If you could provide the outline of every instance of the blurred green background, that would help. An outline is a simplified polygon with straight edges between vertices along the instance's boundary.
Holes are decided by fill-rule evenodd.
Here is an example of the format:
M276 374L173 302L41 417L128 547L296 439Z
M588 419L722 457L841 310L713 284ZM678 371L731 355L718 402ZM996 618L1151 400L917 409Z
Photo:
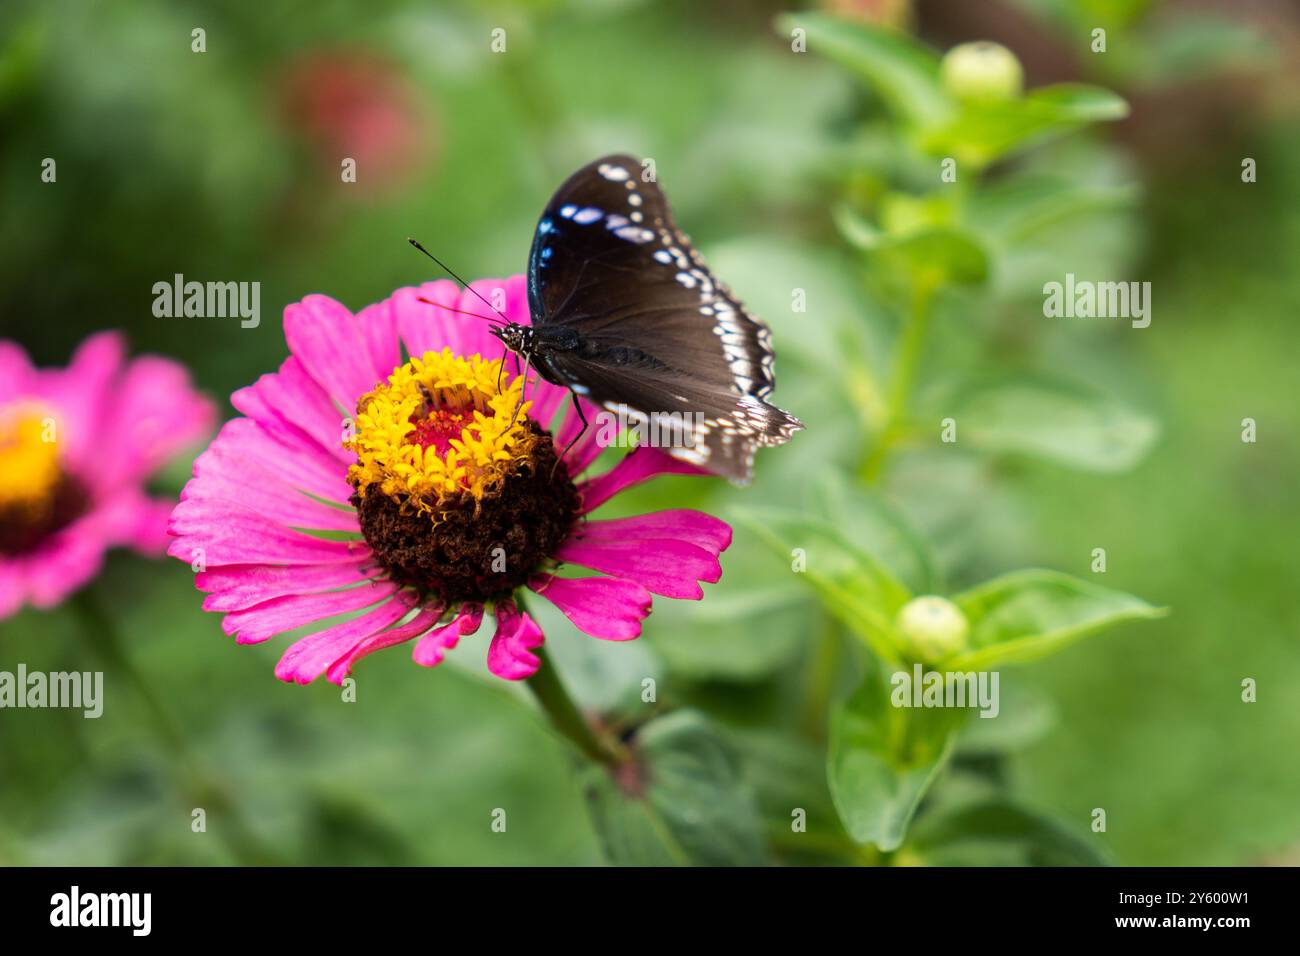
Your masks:
M865 160L852 131L881 114L880 104L828 61L796 53L772 25L781 3L517 2L88 3L8 2L0 11L0 330L44 364L61 364L87 333L122 327L135 347L186 361L200 386L221 400L284 358L279 310L312 291L357 308L432 276L403 240L413 234L468 277L522 272L534 221L553 188L578 165L612 150L653 157L678 219L732 289L774 327L780 402L809 424L788 447L763 453L752 488L671 478L618 502L627 511L684 504L731 515L738 506L815 507L822 481L862 458L859 402L842 370L881 367L898 318L836 231L831 210ZM878 493L932 543L941 577L956 588L1030 564L1087 576L1093 547L1108 549L1107 585L1173 608L1166 620L1123 627L1003 679L1035 702L1038 727L998 762L1016 796L1085 833L1093 807L1107 808L1106 849L1119 864L1300 863L1300 604L1295 587L1300 417L1295 366L1300 290L1299 14L1291 3L1143 3L1032 0L980 3L847 0L822 5L851 17L895 22L941 49L968 39L997 38L1022 57L1030 83L1086 78L1128 98L1133 116L1017 160L1103 184L1132 184L1133 202L1057 222L1037 239L1027 285L1090 270L1153 283L1153 325L1142 332L1105 320L1045 320L1039 296L992 291L946 300L920 373L921 389L1010 360L1071 371L1159 423L1159 438L1141 464L1121 474L1080 473L1036 458L899 453ZM179 718L193 750L227 785L259 839L285 861L306 863L585 864L602 860L567 754L517 689L485 677L482 634L428 672L393 650L359 666L357 703L343 703L334 685L284 686L271 673L284 641L238 649L202 611L186 566L119 554L92 590L122 627L136 664ZM641 642L595 643L539 609L553 651L576 695L591 709L618 709L647 674L659 676L661 703L691 702L730 728L759 790L778 806L826 804L819 714L802 715L818 618L782 563L741 530L704 602L684 608L660 598ZM0 713L0 863L230 863L229 849L211 834L191 834L183 767L144 726L152 718L125 684L109 675L105 716L94 722L60 710ZM77 617L68 607L0 622L0 669L91 670ZM191 280L260 280L262 321L154 318L152 286L178 273ZM1091 57L1086 39L1090 23L1110 24L1113 56ZM177 492L189 473L182 460L158 484ZM1258 703L1240 702L1242 678L1258 680ZM358 182L340 182L339 162L357 158ZM1256 445L1239 440L1245 416L1260 423ZM42 158L57 159L57 183L39 181ZM1242 157L1258 161L1258 182L1241 182ZM794 287L808 290L808 312L790 312ZM509 812L507 833L489 828L494 808ZM490 52L492 29L505 28L506 53ZM193 28L206 30L206 53L190 52Z

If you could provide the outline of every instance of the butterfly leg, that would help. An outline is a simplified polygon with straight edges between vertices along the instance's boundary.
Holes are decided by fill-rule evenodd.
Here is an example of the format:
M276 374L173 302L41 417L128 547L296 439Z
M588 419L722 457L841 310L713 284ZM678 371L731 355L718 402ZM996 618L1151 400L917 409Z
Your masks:
M582 429L565 447L558 457L552 469L552 479L561 459L563 459L567 453L585 433L589 426L589 423L584 414L581 407L577 392L571 389L570 393L574 409L577 413L583 425Z
M522 375L523 379L521 387L521 397L513 415L509 427L513 426L518 417L526 398L527 377L531 364L531 352L526 357ZM516 367L518 376L518 360L516 356Z

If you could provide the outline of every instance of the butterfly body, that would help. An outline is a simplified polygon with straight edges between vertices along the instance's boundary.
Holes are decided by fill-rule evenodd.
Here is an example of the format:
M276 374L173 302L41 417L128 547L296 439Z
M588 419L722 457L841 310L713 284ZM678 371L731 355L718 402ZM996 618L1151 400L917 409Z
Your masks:
M510 323L491 330L509 349L528 358L532 367L547 381L570 389L580 395L588 395L588 390L579 382L566 375L566 359L572 359L598 363L612 368L625 367L650 368L666 366L644 350L621 345L616 345L606 348L568 327L533 327Z
M640 420L666 415L687 423L681 444L662 449L668 454L739 482L749 480L755 447L784 443L802 423L765 400L773 388L771 334L712 274L674 222L658 184L643 180L641 164L631 157L618 155L601 158L576 172L557 191L540 218L529 257L528 290L532 326L512 324L492 328L506 346L524 358L544 378L612 412L625 412Z

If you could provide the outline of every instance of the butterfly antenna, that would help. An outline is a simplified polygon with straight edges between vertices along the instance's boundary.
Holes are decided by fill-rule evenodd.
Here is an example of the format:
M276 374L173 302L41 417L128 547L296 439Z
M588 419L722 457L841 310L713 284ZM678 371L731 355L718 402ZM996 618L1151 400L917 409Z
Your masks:
M416 239L408 237L407 241L420 252L435 262L456 281L487 305L503 322L508 323L508 319L483 296L439 259L430 252Z
M504 324L497 317L484 315L480 313L470 312L454 308L424 297L420 296L417 301L458 314L478 318L499 325Z

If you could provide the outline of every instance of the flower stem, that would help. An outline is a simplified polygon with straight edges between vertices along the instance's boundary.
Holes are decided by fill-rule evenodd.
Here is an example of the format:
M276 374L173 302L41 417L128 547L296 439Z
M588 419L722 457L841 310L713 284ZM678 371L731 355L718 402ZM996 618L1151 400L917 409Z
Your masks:
M126 651L117 628L89 588L84 588L74 596L73 603L82 627L82 635L95 652L128 681L149 712L150 723L163 743L172 754L188 764L194 761L176 720L153 691L152 687L132 662Z
M913 289L911 307L905 322L895 351L888 400L888 409L885 424L878 435L874 447L862 466L862 477L871 484L879 480L884 465L901 433L906 420L909 402L915 377L928 334L931 304L935 288L932 283L921 281Z
M70 601L81 623L81 633L87 644L129 683L148 711L148 724L163 745L183 768L185 796L200 806L208 806L224 820L225 826L217 829L236 859L246 865L273 865L280 862L243 823L232 800L191 749L178 721L154 691L151 684L134 664L115 624L92 592L92 587L85 587Z
M821 611L814 650L807 674L807 690L803 718L804 730L813 739L824 741L827 735L827 718L836 678L840 668L841 640L837 624L825 611Z
M626 761L626 749L610 738L597 732L582 714L565 688L553 661L543 648L539 647L533 651L542 662L537 671L525 682L556 730L570 741L589 759L610 766L615 766Z

